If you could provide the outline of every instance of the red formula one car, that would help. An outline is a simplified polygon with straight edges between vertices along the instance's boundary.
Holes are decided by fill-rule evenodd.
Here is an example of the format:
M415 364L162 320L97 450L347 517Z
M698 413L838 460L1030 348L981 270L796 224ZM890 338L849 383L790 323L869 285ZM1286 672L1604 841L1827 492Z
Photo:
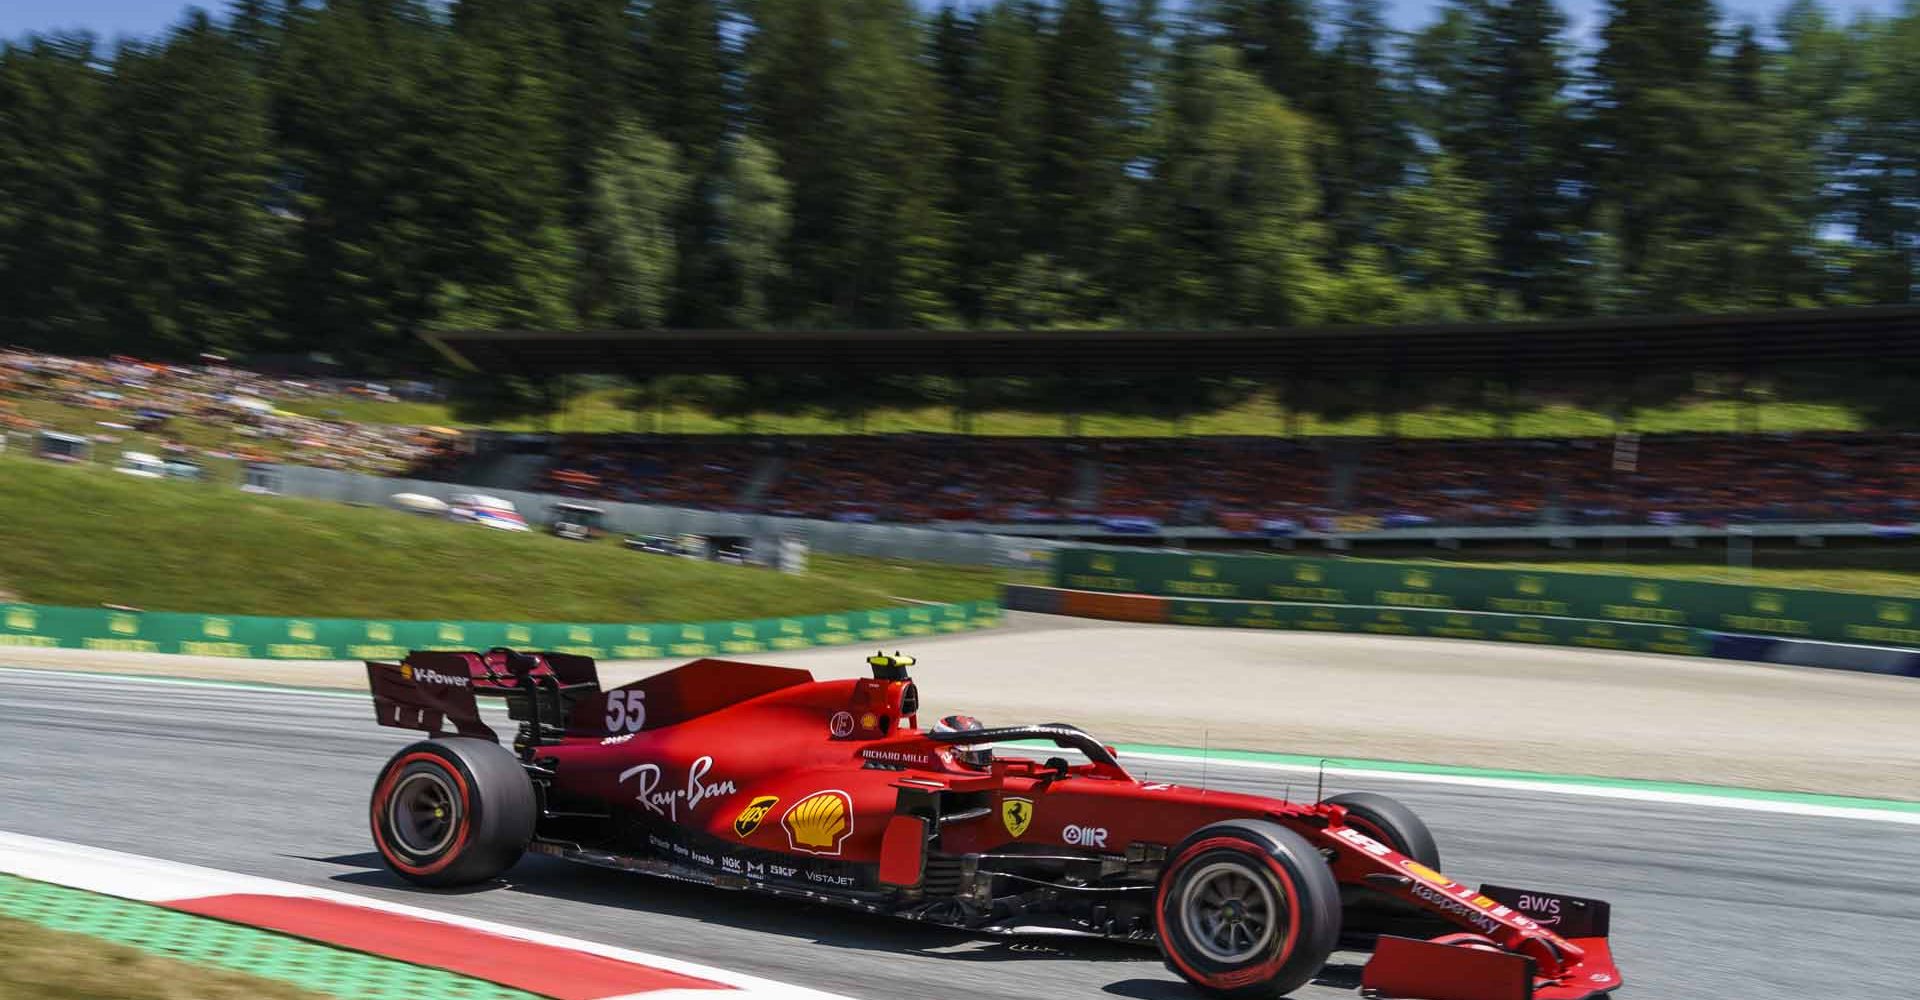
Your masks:
M379 722L435 735L397 752L377 778L369 809L376 848L399 876L435 887L490 880L528 851L737 889L810 899L985 933L1064 932L1156 943L1170 968L1206 992L1233 997L1280 997L1313 979L1336 946L1373 948L1360 984L1378 996L1440 1000L1581 1000L1622 985L1607 944L1609 906L1597 900L1486 885L1474 890L1442 874L1433 836L1412 812L1388 797L1358 792L1305 803L1135 780L1098 739L1065 723L985 728L968 720L921 731L910 657L875 655L871 679L817 681L803 670L703 659L606 692L586 657L496 649L484 653L414 652L399 664L367 664ZM1086 763L994 755L987 743L1043 741L1084 755ZM476 695L501 696L520 729L509 751L477 711Z

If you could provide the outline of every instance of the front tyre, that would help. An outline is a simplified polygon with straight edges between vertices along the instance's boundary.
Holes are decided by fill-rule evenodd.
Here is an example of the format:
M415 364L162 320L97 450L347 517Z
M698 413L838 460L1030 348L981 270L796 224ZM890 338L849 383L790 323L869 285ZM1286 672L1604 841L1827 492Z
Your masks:
M1347 810L1346 825L1434 870L1440 869L1440 853L1433 833L1413 810L1397 800L1382 794L1367 792L1351 792L1327 798L1327 803L1344 806Z
M455 737L413 743L393 756L379 774L370 803L370 820L375 846L390 869L414 884L439 887L470 884L493 878L515 864L532 836L537 806L531 783L519 761L507 750L490 741Z
M1322 856L1303 837L1277 824L1260 820L1233 820L1202 827L1173 851L1156 893L1155 924L1162 953L1169 967L1196 986L1216 995L1239 998L1272 998L1284 996L1307 982L1323 967L1338 938L1341 926L1340 890Z

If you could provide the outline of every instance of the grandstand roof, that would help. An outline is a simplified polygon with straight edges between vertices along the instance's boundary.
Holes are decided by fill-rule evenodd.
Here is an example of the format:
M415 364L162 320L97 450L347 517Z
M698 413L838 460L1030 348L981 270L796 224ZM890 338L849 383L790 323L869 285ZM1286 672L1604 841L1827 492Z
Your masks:
M1156 374L1350 375L1384 373L1415 375L1518 373L1600 377L1672 370L1756 371L1824 364L1920 361L1920 306L1889 306L1719 315L1631 317L1528 323L1202 330L844 330L454 331L422 335L433 346L466 370L501 374L940 373L961 375Z

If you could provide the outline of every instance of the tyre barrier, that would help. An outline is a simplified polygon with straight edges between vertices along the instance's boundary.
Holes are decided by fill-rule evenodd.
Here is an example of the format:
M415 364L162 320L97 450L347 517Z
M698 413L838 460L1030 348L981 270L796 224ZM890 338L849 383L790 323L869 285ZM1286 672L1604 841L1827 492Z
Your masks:
M1002 606L1009 610L1128 622L1496 641L1616 651L1661 653L1866 672L1920 678L1920 650L1797 640L1677 626L1649 625L1556 616L1534 616L1482 611L1414 609L1394 606L1172 598L1147 594L1127 594L1012 584L1003 585Z

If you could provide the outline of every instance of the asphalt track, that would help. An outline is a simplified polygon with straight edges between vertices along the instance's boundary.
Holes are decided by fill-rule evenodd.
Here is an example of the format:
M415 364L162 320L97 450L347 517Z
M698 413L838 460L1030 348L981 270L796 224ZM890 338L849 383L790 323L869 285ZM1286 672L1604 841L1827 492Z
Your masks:
M632 947L863 998L1193 997L1147 950L1101 943L984 939L833 910L530 858L502 886L438 894L403 887L380 867L368 844L363 811L372 775L408 734L376 726L362 698L0 670L0 741L12 758L0 775L0 829L333 888ZM1584 797L1529 790L1344 779L1338 789L1370 787L1397 795L1422 813L1439 835L1449 874L1612 900L1616 954L1630 987L1620 997L1761 1000L1902 996L1920 977L1920 826ZM1311 778L1213 762L1204 777L1210 786L1309 796ZM1359 956L1342 955L1301 998L1352 997ZM1192 782L1202 777L1192 765L1138 761L1136 772Z

